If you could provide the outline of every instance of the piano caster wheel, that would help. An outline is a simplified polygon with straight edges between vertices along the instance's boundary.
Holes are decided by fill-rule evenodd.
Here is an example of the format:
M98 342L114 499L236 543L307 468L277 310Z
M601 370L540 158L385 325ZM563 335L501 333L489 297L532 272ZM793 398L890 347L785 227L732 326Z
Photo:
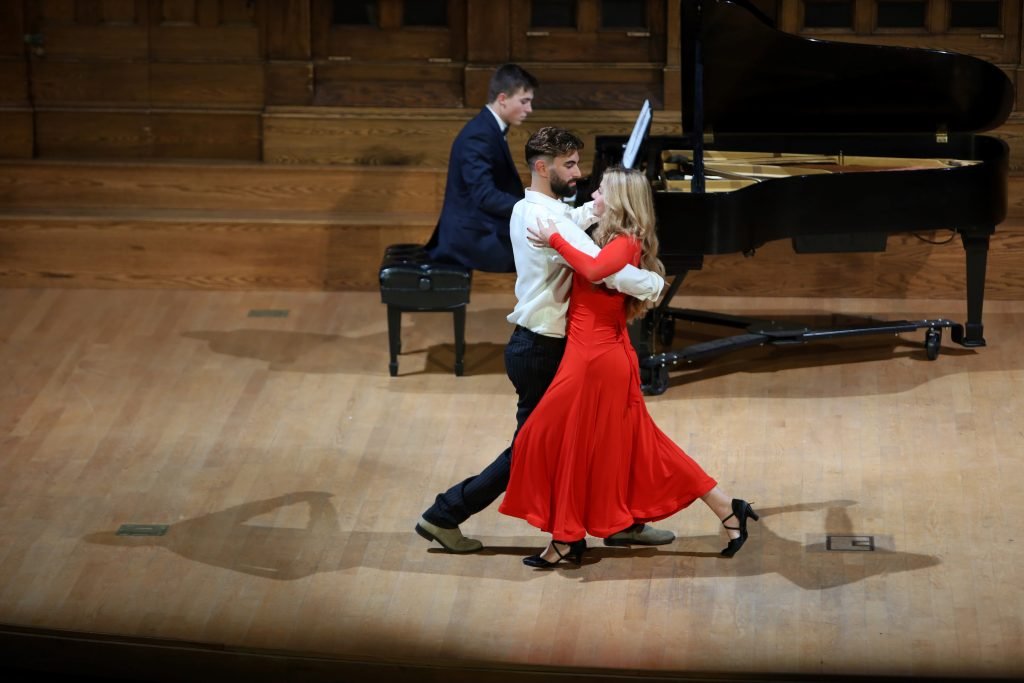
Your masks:
M397 376L398 370L398 362L390 362L389 365L389 376L393 377Z
M454 374L459 377L463 376L464 372L464 366L462 362L457 362L454 366Z
M925 338L925 342L926 356L928 360L936 360L940 352L942 332L940 328L930 328L926 331Z

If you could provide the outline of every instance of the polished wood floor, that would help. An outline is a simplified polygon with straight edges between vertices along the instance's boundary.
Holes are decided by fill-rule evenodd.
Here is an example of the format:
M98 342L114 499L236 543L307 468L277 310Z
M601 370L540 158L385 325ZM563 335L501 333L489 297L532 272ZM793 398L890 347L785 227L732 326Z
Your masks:
M746 547L731 561L716 556L725 539L714 516L700 503L659 524L679 534L676 543L656 549L595 548L580 569L534 572L519 562L544 540L526 524L488 509L463 526L488 547L472 556L445 555L413 533L412 525L437 492L486 465L509 442L516 400L502 369L509 295L476 293L468 315L466 376L454 377L450 315L406 315L399 378L388 377L385 313L376 293L0 290L0 421L0 643L13 666L45 665L45 642L61 640L78 655L82 672L103 666L102 648L124 642L154 652L233 657L292 681L331 662L391 668L397 680L535 680L572 672L618 680L850 675L1024 677L1024 417L1023 303L992 301L985 309L987 348L966 350L945 339L939 360L928 362L919 333L755 350L719 358L675 376L666 394L646 399L655 420L734 495L752 500L762 515ZM964 318L960 301L720 298L684 302L707 309L783 317ZM876 550L827 550L827 536L871 536ZM163 537L117 536L122 524L168 524ZM166 671L135 658L131 675L151 681Z

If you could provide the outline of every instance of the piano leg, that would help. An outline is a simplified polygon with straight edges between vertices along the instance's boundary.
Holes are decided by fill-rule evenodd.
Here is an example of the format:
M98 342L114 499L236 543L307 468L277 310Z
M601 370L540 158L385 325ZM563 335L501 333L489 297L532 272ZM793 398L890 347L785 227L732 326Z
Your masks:
M665 366L649 367L644 365L642 361L653 356L655 352L655 336L658 335L663 346L667 347L671 345L674 329L675 318L670 309L669 304L682 284L688 271L684 270L673 278L667 291L658 305L641 318L633 320L628 327L628 333L641 365L640 370L642 390L645 395L659 395L665 392L668 386L668 370Z
M990 238L989 234L973 234L961 233L961 238L966 254L967 315L964 338L955 341L966 347L981 347L987 345L983 335L982 313L983 307L987 257Z

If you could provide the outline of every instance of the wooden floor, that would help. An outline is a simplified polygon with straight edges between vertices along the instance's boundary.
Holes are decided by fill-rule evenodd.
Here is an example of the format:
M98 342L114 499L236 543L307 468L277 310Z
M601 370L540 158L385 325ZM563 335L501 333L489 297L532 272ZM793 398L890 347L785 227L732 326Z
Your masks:
M6 665L170 681L171 670L247 670L250 680L365 680L530 681L581 673L579 680L780 679L834 675L1024 677L1024 355L1024 302L988 302L985 317L988 348L965 350L945 341L938 361L925 361L921 334L743 351L675 376L666 394L646 399L655 420L733 494L753 501L761 516L746 547L731 561L716 556L725 539L716 520L700 503L659 524L679 534L676 543L657 549L595 549L581 568L542 573L519 563L545 540L534 529L491 508L463 525L488 548L475 556L446 555L413 533L412 525L437 492L490 462L512 435L515 398L501 361L511 297L475 293L468 317L466 377L454 377L450 315L406 315L399 378L388 377L384 309L375 293L0 290L0 421L0 643ZM960 301L720 298L685 302L713 310L792 316L964 317ZM872 536L876 550L826 550L826 536ZM116 536L121 524L168 524L163 537Z

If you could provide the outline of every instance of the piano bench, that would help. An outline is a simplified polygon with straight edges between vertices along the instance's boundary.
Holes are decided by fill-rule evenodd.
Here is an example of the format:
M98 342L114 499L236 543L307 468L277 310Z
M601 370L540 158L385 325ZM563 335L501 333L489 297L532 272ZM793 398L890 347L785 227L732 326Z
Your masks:
M463 376L465 313L470 297L472 270L461 266L432 261L423 247L415 244L395 244L386 248L379 274L381 300L387 307L389 351L390 355L389 372L392 377L397 375L398 367L397 357L401 352L401 313L406 312L452 312L454 317L455 353L454 371L456 376Z

